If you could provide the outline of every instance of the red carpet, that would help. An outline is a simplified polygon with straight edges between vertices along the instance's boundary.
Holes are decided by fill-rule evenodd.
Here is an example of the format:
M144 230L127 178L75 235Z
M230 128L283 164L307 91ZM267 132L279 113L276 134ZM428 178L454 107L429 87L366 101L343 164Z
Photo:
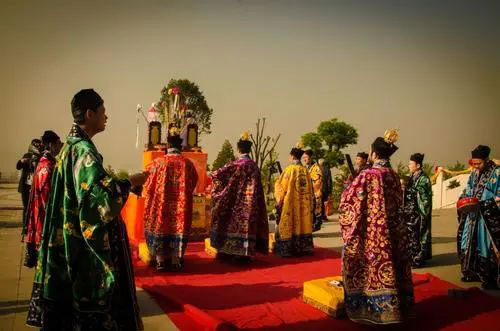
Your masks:
M364 330L367 328L347 320L335 320L302 302L302 286L304 281L340 274L340 259L338 254L330 250L317 248L314 256L286 259L275 256L260 256L252 263L246 266L236 266L217 261L205 254L203 243L190 243L185 258L185 269L180 273L158 273L138 261L135 266L136 283L154 296L162 308L181 330L222 330L229 329L227 321L241 330ZM466 299L447 297L447 290L456 286L433 276L427 275L414 275L415 293L417 304L417 318L405 326L405 330L500 330L500 300L487 295L478 290L472 290Z

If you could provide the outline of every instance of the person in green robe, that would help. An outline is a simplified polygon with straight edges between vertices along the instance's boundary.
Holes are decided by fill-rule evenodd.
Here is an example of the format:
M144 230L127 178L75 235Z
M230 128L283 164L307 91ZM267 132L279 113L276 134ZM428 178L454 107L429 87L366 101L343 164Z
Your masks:
M405 193L404 206L406 223L409 230L409 246L414 268L422 267L426 260L432 259L432 243L431 232L432 210L432 186L431 181L427 175L423 171L423 164L424 154L417 153L410 156L409 167L411 175L405 187Z
M93 89L84 89L76 94L71 103L74 123L65 143L57 157L52 182L52 189L46 211L40 250L36 268L33 290L27 320L27 325L39 327L44 330L143 330L138 311L129 244L124 224L120 217L120 212L131 189L142 185L147 177L146 173L132 175L126 180L118 180L109 175L103 167L103 160L92 140L93 136L105 129L107 119L103 100Z

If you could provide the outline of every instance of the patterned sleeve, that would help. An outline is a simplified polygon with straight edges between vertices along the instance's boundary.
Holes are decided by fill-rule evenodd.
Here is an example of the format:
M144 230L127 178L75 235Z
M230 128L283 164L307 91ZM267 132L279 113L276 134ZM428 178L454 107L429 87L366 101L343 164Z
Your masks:
M468 197L472 197L473 184L473 180L474 172L472 172L469 176L466 186L463 191L459 198L461 199L464 198Z
M314 190L314 195L317 197L321 197L322 193L322 182L323 180L321 170L319 166L315 166L313 170L313 171L310 172L310 176L312 181L312 185Z
M316 198L315 200L316 194L314 182L312 178L312 174L310 173L306 170L305 173L306 176L310 187L309 192L310 190L310 205L312 206L311 210L313 214L314 214L316 207Z
M46 208L46 205L48 201L51 187L50 182L52 177L53 167L48 166L44 166L39 173L37 173L38 178L41 201L44 208Z
M432 186L430 180L427 176L422 176L418 182L416 186L417 194L418 210L423 217L428 216L432 211Z
M128 180L124 181L117 180L111 177L105 170L96 152L89 148L75 148L73 170L75 190L79 208L80 224L82 233L88 245L93 249L97 251L108 248L107 237L107 229L106 224L116 218L119 214L124 204L130 189L130 184Z
M213 172L212 172L211 176L212 180L212 193L213 195L217 194L223 190L227 185L227 181L229 180L229 174L233 172L234 163L232 162L231 162Z
M290 179L290 171L289 169L285 169L284 171L276 181L275 184L275 193L274 191L275 198L277 205L282 205L287 192L288 184L288 183Z
M367 173L363 172L354 179L354 180L346 190L342 193L341 200L339 207L340 216L339 218L339 222L341 226L342 234L345 243L349 237L350 238L360 221L363 214L363 209L366 205L367 197L366 183L367 179Z

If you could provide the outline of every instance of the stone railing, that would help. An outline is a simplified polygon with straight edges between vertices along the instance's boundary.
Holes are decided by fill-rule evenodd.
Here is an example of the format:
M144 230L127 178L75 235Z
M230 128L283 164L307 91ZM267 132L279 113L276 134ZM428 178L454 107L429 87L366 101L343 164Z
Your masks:
M466 186L469 174L462 174L451 178L446 180L443 179L443 175L441 172L437 177L435 183L432 188L433 192L433 209L450 208L454 208L459 197L463 191ZM457 181L459 184L459 186L453 188L449 188L452 181Z

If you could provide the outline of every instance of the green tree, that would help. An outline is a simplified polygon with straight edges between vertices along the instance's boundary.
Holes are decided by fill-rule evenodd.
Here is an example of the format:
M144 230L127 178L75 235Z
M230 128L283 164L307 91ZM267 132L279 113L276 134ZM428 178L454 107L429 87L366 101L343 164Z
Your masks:
M335 175L333 177L333 193L332 191L333 207L336 211L337 210L340 202L342 192L344 191L345 187L345 183L347 179L351 176L349 169L347 165L342 165L338 167L339 172Z
M308 133L307 133L302 136L302 143L313 151L313 159L317 161L321 158L323 158L326 151L323 147L323 141L321 137L318 133L312 132Z
M179 119L174 118L174 114L170 114L170 110L174 101L174 96L167 93L170 88L180 88L179 99L179 105L182 105L191 110L199 129L200 134L211 134L211 118L213 113L213 109L209 107L203 94L198 85L186 79L171 79L166 87L161 90L160 100L156 106L164 122L178 122Z
M458 161L456 161L456 162L454 165L445 167L449 170L454 171L462 171L468 168L463 164ZM453 177L454 176L443 171L443 179L446 180Z
M435 166L433 164L425 163L424 163L422 168L424 172L428 177L432 177L432 174L433 176Z
M400 161L397 165L396 170L397 173L400 178L405 178L409 176L410 174L410 173L409 169L407 165Z
M223 144L220 151L217 156L213 163L212 167L212 171L214 171L222 167L229 162L233 161L235 160L234 151L232 146L230 142L226 139Z
M329 167L338 167L344 163L344 156L341 150L351 145L357 143L358 134L356 129L349 124L335 118L328 121L324 121L319 124L316 132L305 133L302 137L302 141L305 147L310 147L313 151L315 159L324 158Z

